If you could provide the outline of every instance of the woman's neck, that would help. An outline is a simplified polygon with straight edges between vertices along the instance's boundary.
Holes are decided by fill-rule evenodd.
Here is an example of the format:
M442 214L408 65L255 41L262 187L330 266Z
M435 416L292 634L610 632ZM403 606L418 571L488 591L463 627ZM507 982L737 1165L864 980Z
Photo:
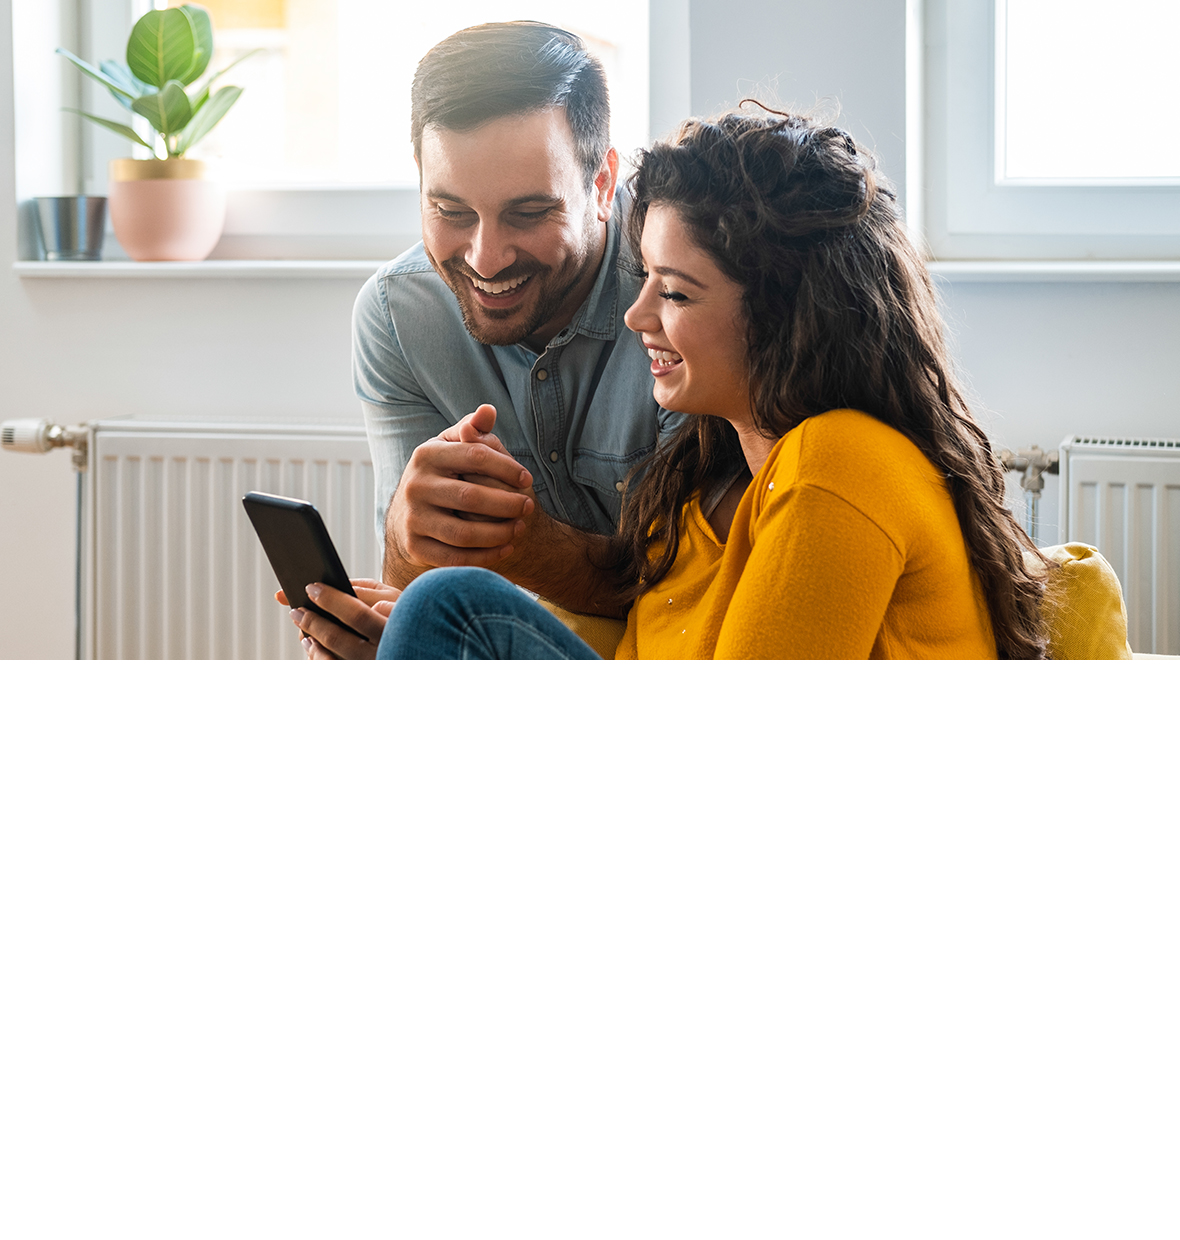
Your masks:
M777 440L762 433L751 422L743 426L735 424L742 450L752 477L756 476L766 461Z

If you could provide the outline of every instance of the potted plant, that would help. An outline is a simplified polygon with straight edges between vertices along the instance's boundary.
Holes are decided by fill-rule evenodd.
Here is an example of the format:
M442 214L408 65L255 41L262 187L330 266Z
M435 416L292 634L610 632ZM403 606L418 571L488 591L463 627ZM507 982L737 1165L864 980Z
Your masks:
M126 49L126 65L106 59L96 68L62 48L56 49L88 76L102 84L122 107L145 120L154 132L150 143L130 126L85 112L79 114L149 150L152 158L110 160L109 212L116 237L130 257L140 261L203 260L218 242L225 220L225 193L221 185L205 177L207 165L186 155L221 121L240 96L242 88L228 85L212 91L213 83L246 56L198 84L213 55L212 25L208 11L198 5L186 4L181 7L150 11L134 24Z

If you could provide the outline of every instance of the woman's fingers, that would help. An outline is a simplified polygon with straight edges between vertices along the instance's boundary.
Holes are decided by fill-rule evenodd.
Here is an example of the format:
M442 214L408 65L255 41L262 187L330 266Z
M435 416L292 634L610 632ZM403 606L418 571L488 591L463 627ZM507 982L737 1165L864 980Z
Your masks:
M306 588L308 596L317 606L365 638L374 641L379 641L384 628L384 620L376 617L371 607L358 598L351 596L322 583L310 583Z
M336 657L329 652L312 638L306 635L300 640L303 647L309 660L334 660Z
M392 606L400 596L401 590L395 587L377 583L371 585L363 585L355 578L352 583L358 597L366 604L371 607L376 607L379 603L388 602Z
M306 587L308 596L319 608L328 613L328 617L303 609L293 609L290 616L299 629L332 656L344 659L373 659L389 613L379 612L359 599L321 583L311 583Z

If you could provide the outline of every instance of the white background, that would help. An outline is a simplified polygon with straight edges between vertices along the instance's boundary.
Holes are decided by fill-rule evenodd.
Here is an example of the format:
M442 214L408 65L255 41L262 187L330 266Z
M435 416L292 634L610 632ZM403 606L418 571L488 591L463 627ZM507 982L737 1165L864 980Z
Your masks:
M1176 701L1175 664L991 665L633 665L606 678L592 665L105 665L0 667L0 695L25 707L0 719L6 815L0 837L0 1230L8 1240L127 1240L552 1237L966 1240L1175 1236L1180 1017L1174 983L1180 937L1171 730L1149 725L1162 700ZM1025 727L998 702L998 691L1055 706L1059 725L1033 760ZM544 701L577 702L555 728L537 715ZM1090 723L1099 693L1113 722L1099 741Z

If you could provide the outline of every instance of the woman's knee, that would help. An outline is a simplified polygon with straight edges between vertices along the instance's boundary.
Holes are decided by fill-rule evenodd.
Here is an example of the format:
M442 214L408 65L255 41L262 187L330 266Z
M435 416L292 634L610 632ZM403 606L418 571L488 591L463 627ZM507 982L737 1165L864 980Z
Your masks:
M393 611L378 650L378 658L455 657L447 652L463 638L477 618L490 609L498 611L497 602L514 601L517 596L524 597L518 588L489 570L469 567L435 568L421 575L404 590Z
M518 588L488 569L472 567L449 567L432 569L418 577L403 591L395 611L409 602L413 610L428 607L444 607L450 610L466 611L478 600L481 604L490 597L511 596L511 592L518 592Z

